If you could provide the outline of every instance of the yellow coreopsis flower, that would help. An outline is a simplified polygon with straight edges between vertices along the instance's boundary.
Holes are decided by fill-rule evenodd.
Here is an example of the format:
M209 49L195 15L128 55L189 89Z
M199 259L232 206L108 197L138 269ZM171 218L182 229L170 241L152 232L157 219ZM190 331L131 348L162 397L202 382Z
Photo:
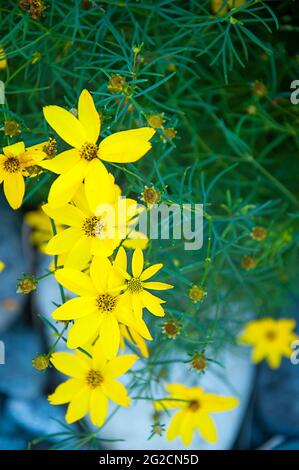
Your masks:
M98 341L89 351L92 357L90 358L85 354L77 351L75 355L64 352L57 352L53 353L50 360L54 367L64 374L70 376L71 378L58 386L53 394L48 397L50 404L57 405L69 403L65 418L68 423L72 423L81 419L89 412L92 423L96 426L102 426L105 420L108 410L108 399L121 406L126 407L130 405L130 399L123 384L114 380L128 371L138 358L136 355L129 355L119 356L109 361L106 357Z
M3 148L3 154L0 154L0 185L3 181L4 193L8 202L13 209L17 209L21 206L25 192L25 187L24 176L28 176L28 168L38 164L47 156L42 150L44 143L33 146L26 149L25 148L24 142L19 142Z
M282 357L286 357L290 359L292 353L291 344L294 340L298 339L298 336L293 331L296 325L295 319L281 319L265 318L247 323L239 339L240 344L250 345L253 347L252 352L252 361L255 363L261 362L262 360L266 359L270 367L274 369L279 367L281 362Z
M217 443L217 429L209 413L229 411L233 409L239 404L239 400L234 397L225 397L210 393L206 393L201 387L189 387L179 384L166 385L166 388L170 394L166 399L157 401L155 407L160 410L167 409L173 409L178 408L177 412L172 418L165 437L170 440L180 436L185 445L190 445L195 431L198 430L204 440L210 443Z
M126 281L126 289L124 296L127 302L133 309L137 316L141 316L143 308L147 308L152 314L161 317L165 315L162 305L165 301L154 295L147 290L165 290L173 288L173 286L167 283L147 281L163 267L163 264L155 264L149 267L144 270L144 258L142 250L138 248L134 251L132 259L132 275L127 272L127 258L125 250L121 247L120 248L118 254L119 255L114 262L116 268Z
M75 320L69 331L67 344L69 348L74 349L83 346L98 336L106 355L110 359L117 354L120 344L120 323L130 326L146 339L152 339L146 325L142 319L135 316L122 293L122 288L119 275L114 269L109 259L105 258L94 257L90 267L90 276L74 269L64 268L57 271L55 277L59 283L79 296L68 301L59 307L51 315L56 320Z
M44 115L48 123L63 140L74 148L61 153L53 159L44 162L43 167L48 169L60 175L51 186L49 197L49 203L54 207L58 207L70 201L83 179L92 180L102 166L101 160L109 162L121 163L134 162L141 158L152 147L149 141L156 131L148 127L118 132L103 139L98 146L97 142L99 137L101 124L99 115L95 107L92 96L87 90L83 90L79 98L78 107L78 118L66 110L58 106L45 106Z
M65 266L80 269L84 269L92 256L96 255L104 257L110 256L123 239L129 235L131 219L137 212L137 202L131 199L121 199L119 186L115 185L113 176L102 165L93 181L96 185L89 185L90 181L81 186L73 199L74 204L68 204L56 209L48 204L43 206L43 210L58 224L62 224L69 227L55 235L49 242L45 250L47 254L52 255L66 254L65 261Z

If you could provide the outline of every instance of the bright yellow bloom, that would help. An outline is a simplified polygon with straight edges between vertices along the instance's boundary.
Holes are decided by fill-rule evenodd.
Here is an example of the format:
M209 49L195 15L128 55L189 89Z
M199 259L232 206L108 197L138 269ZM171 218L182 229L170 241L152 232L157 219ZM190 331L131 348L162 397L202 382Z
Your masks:
M45 106L44 115L48 123L63 140L74 148L60 154L53 159L44 162L43 167L48 169L60 175L51 186L49 197L49 204L56 208L65 204L70 201L84 178L87 183L100 171L102 165L101 160L118 163L135 162L151 149L151 145L149 141L156 131L148 127L118 132L103 139L98 146L97 142L99 137L101 124L99 115L94 104L93 99L87 90L83 90L79 98L78 107L78 120L73 114L58 106Z
M252 352L252 361L255 363L261 362L265 358L272 369L277 369L280 365L282 357L286 357L290 359L292 353L291 344L294 340L298 339L298 337L293 331L296 325L295 319L280 319L276 320L272 318L265 318L258 320L252 321L246 324L245 328L239 338L240 344L250 345L253 347Z
M4 191L7 201L13 209L18 209L22 203L25 191L25 187L24 176L28 176L28 168L32 166L40 164L40 163L46 155L42 150L44 143L25 149L24 142L20 142L3 148L3 154L0 154L0 184L4 182Z
M1 259L0 262L0 274L5 268L5 264Z
M53 236L53 232L51 223L49 218L41 208L36 210L27 212L24 217L26 224L32 229L31 238L32 243L43 253L45 253L46 246L49 241ZM56 229L57 233L61 232L63 228L62 224L57 224Z
M110 359L117 354L120 343L120 322L134 329L146 339L152 339L144 321L140 318L136 318L126 301L122 291L121 281L119 273L115 271L109 259L105 258L94 257L90 267L90 276L74 269L64 268L57 271L55 277L59 283L79 296L68 301L55 310L52 315L55 320L74 320L74 325L69 329L67 346L72 349L83 346L94 339L98 335L106 356Z
M56 352L51 355L51 362L55 368L64 374L70 376L71 378L58 386L53 394L48 397L50 403L54 405L69 403L66 415L66 419L67 423L72 423L81 419L89 412L92 423L96 426L102 426L105 420L108 410L108 399L121 406L130 406L130 399L123 384L114 380L128 371L138 358L134 355L129 355L119 356L109 361L106 357L98 341L94 347L90 349L91 358L82 352L77 351L75 355L64 352Z
M239 399L232 397L225 397L210 393L206 393L201 387L189 387L179 384L166 385L166 387L170 394L165 400L160 400L156 402L156 408L160 410L167 409L173 409L178 408L179 410L172 418L165 437L170 440L180 436L185 445L190 445L195 431L197 429L205 441L212 443L217 442L217 429L209 413L228 411L234 409L239 403Z
M7 63L5 51L4 51L3 47L0 46L0 69L5 69L7 67Z
M121 338L120 339L120 347L123 352L125 348L125 340L133 344L138 348L140 352L143 357L147 358L149 357L149 353L147 345L145 340L144 339L134 328L126 326L121 324L120 327Z
M131 306L138 317L141 317L143 308L147 308L152 314L161 317L165 315L165 314L162 304L166 302L148 291L149 290L165 290L173 288L172 285L160 282L146 282L162 268L163 264L155 264L149 267L144 270L144 259L142 250L138 248L134 251L132 259L132 275L127 272L127 256L125 251L121 246L118 253L118 256L113 264L126 281L126 290L124 294L127 304Z
M43 210L58 224L62 224L69 227L52 237L46 248L46 254L53 255L66 254L65 267L84 269L92 256L96 255L104 257L109 257L124 238L129 237L131 219L137 212L137 202L131 199L121 199L119 186L115 185L113 176L102 165L94 179L95 185L91 185L89 181L82 185L73 199L74 204L67 204L57 209L48 204L43 206Z

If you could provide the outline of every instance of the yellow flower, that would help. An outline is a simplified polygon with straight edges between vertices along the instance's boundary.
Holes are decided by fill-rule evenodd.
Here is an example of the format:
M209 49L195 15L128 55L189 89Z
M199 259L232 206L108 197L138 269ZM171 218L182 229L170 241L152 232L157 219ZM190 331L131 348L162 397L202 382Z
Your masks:
M119 273L114 270L110 261L106 258L94 257L90 267L90 276L74 269L64 268L57 271L55 277L59 283L79 296L68 301L56 309L52 314L53 318L60 321L75 320L68 333L67 346L72 349L82 346L95 339L98 334L106 356L110 359L117 354L120 343L120 331L119 322L133 328L146 339L152 339L146 325L141 318L136 318L122 294L121 280Z
M282 357L290 358L291 354L292 354L291 343L298 338L293 331L296 325L295 319L280 319L276 320L272 318L265 318L258 320L252 321L246 324L245 328L239 338L240 344L250 345L253 347L252 352L252 361L255 363L261 362L265 358L272 369L277 369L280 365Z
M56 208L65 204L70 201L84 178L86 183L91 181L100 170L102 165L101 160L118 163L136 162L152 147L149 141L156 131L148 127L119 132L105 138L97 145L101 125L100 118L94 104L93 99L87 90L83 90L79 98L78 109L78 118L66 110L58 106L45 106L44 115L48 123L63 140L74 148L61 153L54 158L43 163L43 167L60 175L52 184L49 194L49 203Z
M160 282L146 282L162 268L163 264L156 264L151 266L144 270L144 259L142 250L138 248L134 251L132 259L132 275L127 272L127 256L125 251L121 246L114 264L114 265L126 281L126 290L124 294L127 303L138 317L141 317L143 308L147 308L152 314L161 317L165 315L164 310L160 304L165 303L165 301L147 291L149 290L165 290L173 288L172 285Z
M5 264L1 259L0 262L0 274L5 268Z
M53 232L51 223L49 218L41 208L36 210L27 212L24 217L26 224L32 229L31 238L32 243L43 253L45 253L46 245L53 236ZM61 232L63 228L62 224L57 224L56 229L57 233Z
M41 144L25 149L24 142L20 142L3 148L3 154L0 154L0 184L4 182L4 191L7 201L13 209L18 209L22 203L25 191L25 187L24 176L28 175L26 169L34 165L40 164L45 155L41 148L43 144Z
M172 418L165 437L170 441L179 436L185 445L190 445L195 431L197 429L205 441L212 443L217 442L217 430L213 420L209 413L228 411L234 409L239 403L239 399L232 397L225 397L210 393L206 393L201 387L189 387L179 384L166 385L166 387L170 394L165 400L160 400L155 403L158 410L179 408L179 410Z
M7 67L7 63L5 51L3 48L3 47L0 46L0 69L5 69Z
M48 397L50 403L54 405L69 403L65 418L68 423L72 423L81 419L89 412L92 423L96 426L102 426L105 420L108 410L108 399L121 406L126 407L130 405L130 399L123 384L114 379L122 375L130 369L138 358L136 355L129 355L119 356L109 361L106 357L98 341L90 351L92 357L90 358L85 354L77 351L75 355L64 352L56 352L52 354L51 361L55 368L64 374L70 376L71 378L58 386L53 394Z
M69 227L56 235L49 241L45 251L50 255L66 254L65 266L80 269L84 269L92 256L96 255L104 257L110 256L123 239L129 235L132 218L137 212L137 202L131 199L120 199L120 188L114 184L114 177L102 166L93 180L81 185L73 199L74 204L67 204L59 208L54 208L48 204L42 206L45 213L57 223Z
M149 357L149 353L147 345L144 339L134 328L121 324L120 327L121 338L120 339L120 346L122 351L124 350L125 346L125 340L133 344L138 348L140 352L143 357L147 358Z

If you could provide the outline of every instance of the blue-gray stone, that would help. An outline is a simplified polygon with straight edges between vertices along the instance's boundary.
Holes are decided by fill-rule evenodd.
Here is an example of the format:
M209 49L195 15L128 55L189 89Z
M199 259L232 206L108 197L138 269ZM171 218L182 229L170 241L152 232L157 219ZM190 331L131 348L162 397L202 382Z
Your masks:
M27 440L19 436L9 436L5 434L0 433L0 450L23 450L27 449Z
M299 365L293 365L289 360L284 359L281 366L278 370L271 370L265 362L259 368L257 380L257 411L262 427L272 435L277 434L295 437L299 437L299 402L298 398L299 388Z
M20 315L22 307L26 299L24 295L17 294L16 289L17 279L29 270L29 253L23 253L26 249L21 237L22 229L22 221L19 214L11 209L4 198L0 194L0 218L1 222L0 237L0 260L5 263L5 269L0 274L0 341L1 339L1 333Z
M32 359L43 351L43 346L41 338L35 331L22 324L18 324L1 335L2 340L5 348L5 364L0 365L0 392L10 397L26 399L35 398L42 394L47 378L47 372L41 372L34 369L32 365Z
M57 433L65 432L66 430L60 423L65 424L64 413L65 415L65 407L61 406L56 406L50 405L45 397L41 397L33 400L9 399L7 403L7 410L9 418L15 422L19 427L35 438L46 436Z

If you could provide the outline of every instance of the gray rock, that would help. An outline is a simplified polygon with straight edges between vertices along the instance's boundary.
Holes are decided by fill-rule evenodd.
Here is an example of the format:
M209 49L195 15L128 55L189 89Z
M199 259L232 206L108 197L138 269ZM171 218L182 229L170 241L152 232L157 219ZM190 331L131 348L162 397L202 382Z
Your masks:
M7 401L7 413L9 418L21 428L34 438L66 431L58 421L65 424L64 416L65 410L63 406L56 406L50 405L45 397L41 397L34 400L11 399Z
M0 239L0 260L5 263L5 269L0 275L0 334L7 329L10 324L20 315L22 307L25 301L25 296L16 293L16 287L17 279L21 277L23 273L28 272L29 266L28 253L24 254L24 245L22 244L21 235L22 228L21 219L18 213L12 210L4 199L0 196L0 218L1 222Z
M26 399L35 398L41 395L47 379L47 373L35 370L32 366L32 360L35 356L43 351L42 339L34 331L23 325L20 324L1 335L5 348L5 364L0 365L0 392L11 397Z
M294 365L286 359L284 359L279 369L273 371L264 362L259 368L257 380L257 413L263 427L271 434L281 434L294 437L299 437L299 402L297 398L299 391L299 365Z
M5 434L0 433L0 450L26 450L27 448L27 441L21 437L17 436L8 436Z

